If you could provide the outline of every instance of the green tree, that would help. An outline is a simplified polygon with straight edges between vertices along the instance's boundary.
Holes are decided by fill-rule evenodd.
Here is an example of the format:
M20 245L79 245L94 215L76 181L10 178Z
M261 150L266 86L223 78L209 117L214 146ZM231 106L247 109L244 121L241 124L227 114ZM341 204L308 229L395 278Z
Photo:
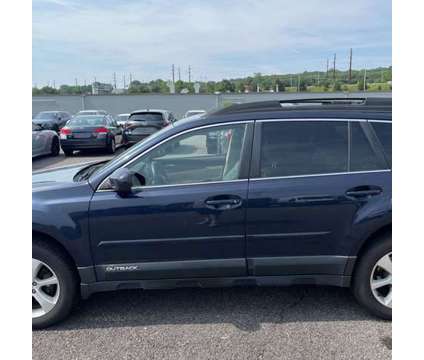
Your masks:
M333 86L333 91L340 91L342 90L341 83L337 81L336 81Z

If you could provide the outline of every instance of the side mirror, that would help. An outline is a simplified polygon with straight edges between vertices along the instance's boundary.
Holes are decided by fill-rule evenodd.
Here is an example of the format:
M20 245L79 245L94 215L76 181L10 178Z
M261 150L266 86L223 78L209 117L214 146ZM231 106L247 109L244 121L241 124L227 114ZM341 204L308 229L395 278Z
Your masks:
M115 171L109 178L113 190L117 192L121 196L126 196L132 192L133 181L134 177L134 173L126 168L120 168Z
M144 176L129 170L126 168L120 168L115 171L109 178L109 180L113 190L123 197L127 196L133 192L132 188L136 185L137 186L143 186L146 184L146 180Z

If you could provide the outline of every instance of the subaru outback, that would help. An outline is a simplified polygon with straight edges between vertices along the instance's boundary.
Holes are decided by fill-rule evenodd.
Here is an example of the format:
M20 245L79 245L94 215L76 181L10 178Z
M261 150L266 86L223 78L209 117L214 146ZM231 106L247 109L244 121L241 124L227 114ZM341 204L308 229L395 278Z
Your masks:
M230 286L276 286L304 284L350 287L358 302L375 315L390 320L392 311L392 259L391 98L335 98L261 102L235 105L198 118L186 119L170 124L108 162L92 163L33 173L32 312L33 328L42 328L58 322L70 313L76 301L96 292L133 288L142 289ZM206 145L211 133L220 138L223 145L214 152Z

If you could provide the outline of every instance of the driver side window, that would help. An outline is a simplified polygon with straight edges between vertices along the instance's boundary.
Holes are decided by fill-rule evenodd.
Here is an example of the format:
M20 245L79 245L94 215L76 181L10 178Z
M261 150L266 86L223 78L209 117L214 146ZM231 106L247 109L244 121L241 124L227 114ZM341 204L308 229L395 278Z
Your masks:
M246 136L246 124L233 124L213 127L197 130L178 136L162 144L128 166L128 169L145 177L145 186L166 185L172 185L233 180L239 179L241 158Z

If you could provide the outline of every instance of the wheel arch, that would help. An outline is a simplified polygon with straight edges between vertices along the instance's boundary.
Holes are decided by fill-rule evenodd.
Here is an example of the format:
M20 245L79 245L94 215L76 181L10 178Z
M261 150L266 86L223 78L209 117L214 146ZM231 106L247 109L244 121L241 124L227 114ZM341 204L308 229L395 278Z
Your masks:
M64 255L69 264L70 265L77 276L79 281L81 281L77 266L74 259L73 258L69 252L58 240L47 234L37 230L32 230L32 241L36 241L45 243L52 247L55 251L59 251L63 255Z
M354 274L356 268L359 260L367 250L380 240L379 239L385 235L392 233L392 222L381 227L369 235L363 242L359 248L356 255L355 259L352 263L347 265L346 269L345 274L350 276Z

